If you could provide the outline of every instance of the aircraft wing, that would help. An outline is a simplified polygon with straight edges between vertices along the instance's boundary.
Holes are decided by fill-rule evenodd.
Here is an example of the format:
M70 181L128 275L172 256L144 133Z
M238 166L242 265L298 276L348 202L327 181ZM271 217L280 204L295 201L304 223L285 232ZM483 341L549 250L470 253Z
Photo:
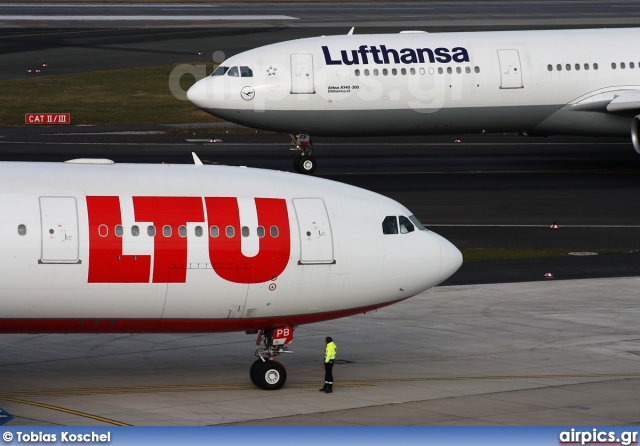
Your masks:
M640 112L640 90L627 90L622 92L621 92L614 97L614 99L609 102L606 108L608 112L624 112L631 111Z

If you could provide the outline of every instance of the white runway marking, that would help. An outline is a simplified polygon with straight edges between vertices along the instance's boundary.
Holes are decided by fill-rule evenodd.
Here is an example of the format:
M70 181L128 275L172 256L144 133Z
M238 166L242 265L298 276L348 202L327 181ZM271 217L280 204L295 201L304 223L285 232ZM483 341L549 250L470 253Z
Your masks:
M5 21L197 21L230 20L298 20L298 18L284 15L223 15L193 16L161 15L157 16L141 15L72 15L48 16L26 15L0 15L0 20Z
M429 224L424 227L506 227L510 228L523 227L540 227L549 228L549 225L533 225L535 224L527 225L517 225L495 224ZM561 225L560 228L640 228L640 225Z

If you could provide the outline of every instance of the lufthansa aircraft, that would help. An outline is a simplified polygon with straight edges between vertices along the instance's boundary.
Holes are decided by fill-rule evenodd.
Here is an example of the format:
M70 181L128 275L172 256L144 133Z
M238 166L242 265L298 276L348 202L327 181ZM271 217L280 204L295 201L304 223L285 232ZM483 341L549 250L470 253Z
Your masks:
M249 376L261 389L279 389L286 380L286 370L273 358L286 352L296 326L358 314L398 302L431 288L452 275L461 266L462 255L449 241L426 229L403 205L375 193L335 182L287 173L237 167L169 165L119 165L107 160L80 159L61 163L0 163L0 226L1 232L0 333L167 333L243 331L258 334L261 346Z
M387 34L327 36L301 39L261 47L230 57L209 76L193 85L186 95L196 106L215 116L249 126L297 135L300 153L294 164L297 171L309 173L315 169L316 163L311 154L309 135L345 136L515 132L531 135L559 135L630 136L636 151L640 153L638 126L640 118L640 55L632 43L640 40L640 28L611 29L444 33L431 34L417 31Z

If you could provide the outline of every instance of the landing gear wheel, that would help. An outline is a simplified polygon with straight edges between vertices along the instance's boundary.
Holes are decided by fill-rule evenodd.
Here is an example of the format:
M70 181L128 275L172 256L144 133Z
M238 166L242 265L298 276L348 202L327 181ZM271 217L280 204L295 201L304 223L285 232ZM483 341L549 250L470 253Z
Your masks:
M310 174L314 172L317 166L317 163L314 157L309 155L310 156L302 156L298 164L299 168L298 172L305 174Z
M295 157L293 163L294 170L299 173L303 173L301 167L301 163L304 157L301 155L299 155Z
M257 386L259 386L257 378L258 372L260 368L264 363L261 359L257 359L252 365L250 369L250 377L252 382Z
M276 390L281 388L285 383L287 375L284 367L279 362L275 361L267 360L258 369L255 375L258 387L259 387L265 390Z

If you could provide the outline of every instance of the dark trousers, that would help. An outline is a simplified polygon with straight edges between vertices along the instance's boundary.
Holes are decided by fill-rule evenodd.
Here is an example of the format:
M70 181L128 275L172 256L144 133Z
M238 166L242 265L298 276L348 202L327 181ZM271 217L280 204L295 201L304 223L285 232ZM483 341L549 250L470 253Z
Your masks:
M329 362L324 364L325 368L325 383L333 383L333 376L332 371L334 363L333 362Z

